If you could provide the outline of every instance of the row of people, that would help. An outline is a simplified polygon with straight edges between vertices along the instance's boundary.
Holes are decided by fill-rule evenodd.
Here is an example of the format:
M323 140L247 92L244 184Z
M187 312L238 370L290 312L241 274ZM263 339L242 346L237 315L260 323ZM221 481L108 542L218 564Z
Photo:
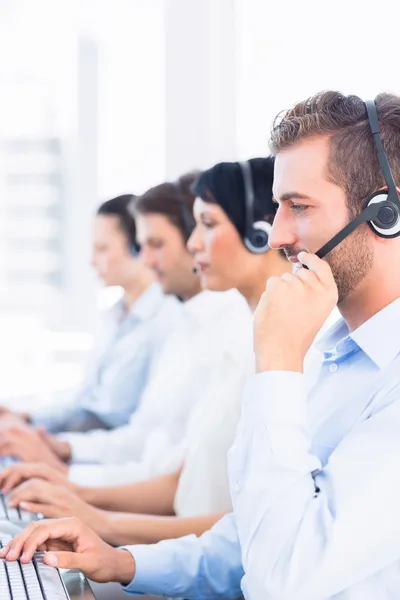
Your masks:
M202 311L199 333L187 325L168 339L150 385L157 404L146 393L128 425L114 429L64 435L52 440L53 448L58 448L78 441L91 453L72 457L99 463L55 467L54 460L49 460L46 470L42 463L18 465L11 473L29 480L11 495L10 502L49 517L79 515L108 541L116 545L139 540L151 542L188 533L202 533L232 508L228 488L226 457L233 440L240 413L244 384L254 369L252 353L251 315L258 303L268 278L291 272L291 266L283 251L265 250L261 253L250 252L243 243L248 234L243 166L238 163L221 163L193 179L194 187L188 206L172 202L181 199L175 185L165 183L147 192L135 204L136 221L141 248L141 259L158 273L166 292L174 293L182 298L184 311L196 299ZM275 212L272 198L273 158L261 158L248 161L254 195L254 218L272 224ZM19 444L7 451L28 460L30 440L38 461L41 450L34 431L5 432L3 444L7 444L7 435L19 435ZM204 290L188 298L188 280L200 282ZM179 420L165 441L168 421ZM137 514L164 515L165 520L145 518ZM5 482L6 494L16 484L14 480ZM186 210L189 228L178 217ZM56 460L71 456L62 450ZM130 461L135 446L138 459ZM193 256L199 273L193 273ZM215 321L205 301L216 314ZM47 448L41 457L44 463L48 452ZM136 513L128 516L115 511ZM157 249L161 242L164 256ZM169 254L177 259L170 262Z
M256 161L219 165L195 178L194 231L179 238L189 268L194 253L199 278L210 291L236 288L245 300L243 335L237 335L242 323L224 305L210 328L222 327L208 349L208 365L192 334L186 345L186 355L168 356L171 375L178 373L177 364L189 369L194 351L199 362L198 385L205 385L199 398L194 395L178 440L168 433L170 412L164 408L162 427L150 447L161 449L158 460L147 462L148 436L143 441L139 463L129 462L122 487L100 488L84 501L88 490L66 482L71 470L60 460L74 442L50 438L39 445L37 433L26 428L17 442L4 442L3 449L17 453L23 437L35 439L45 465L16 465L1 475L1 482L21 506L40 509L50 490L63 499L59 502L88 521L61 519L31 525L1 552L9 560L29 560L36 549L45 545L47 564L79 568L96 581L120 581L128 592L191 598L290 598L298 600L398 598L400 547L398 505L400 498L397 463L400 380L400 284L397 274L400 263L400 201L395 182L400 181L400 97L381 94L371 106L354 97L327 91L296 105L277 122L270 137L274 159L260 159L260 173L265 174L269 165L268 203L265 188L258 195ZM155 270L166 292L167 269L179 255L171 250L181 225L188 222L190 211L168 214L171 205L151 190L136 202L136 220L142 259ZM199 511L208 485L210 493L229 482L229 497L221 511L178 516L186 496ZM319 364L307 364L307 357L316 337L337 303L343 317L318 341ZM153 465L145 474L161 476L149 482L128 479L138 465ZM117 430L88 433L110 441ZM139 517L110 511L147 512ZM143 397L132 421L148 403ZM161 351L156 368L168 359ZM254 311L253 341L249 321ZM194 300L182 295L183 307ZM234 437L227 466L225 456ZM32 476L49 480L30 482ZM286 258L296 267L291 273ZM174 332L162 347L167 349Z

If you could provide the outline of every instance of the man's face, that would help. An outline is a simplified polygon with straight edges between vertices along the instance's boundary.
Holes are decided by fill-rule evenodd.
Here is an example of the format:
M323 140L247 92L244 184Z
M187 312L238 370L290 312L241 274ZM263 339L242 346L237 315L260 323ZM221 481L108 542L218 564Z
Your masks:
M186 248L185 242L179 229L171 223L167 217L161 214L139 214L136 218L137 238L141 248L141 257L144 263L154 271L165 293L181 296L189 286L190 280L198 278L192 273L194 262Z
M298 253L302 250L316 252L351 220L346 202L345 194L341 187L329 181L327 167L329 152L329 139L321 136L297 144L290 148L279 153L276 158L274 177L274 196L279 205L270 237L270 245L274 248L282 248L291 262L296 262ZM373 235L367 225L362 225L331 252L327 255L326 260L330 265L339 290L339 303L345 299L367 275L373 265Z

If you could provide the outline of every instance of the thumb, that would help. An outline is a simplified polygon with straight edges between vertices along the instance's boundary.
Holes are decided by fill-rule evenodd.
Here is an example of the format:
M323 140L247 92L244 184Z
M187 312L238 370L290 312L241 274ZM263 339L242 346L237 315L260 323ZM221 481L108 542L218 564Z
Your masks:
M70 552L66 551L61 551L57 552L46 552L44 555L44 561L47 565L59 568L72 569L77 569L83 571L87 570L90 565L88 563L88 557L90 563L90 557L81 553Z
M51 551L44 554L44 562L51 566L63 569L72 569L81 571L86 577L94 581L101 583L113 581L114 574L110 572L108 563L103 569L101 566L104 562L97 552L85 552L79 553L64 551L55 552Z

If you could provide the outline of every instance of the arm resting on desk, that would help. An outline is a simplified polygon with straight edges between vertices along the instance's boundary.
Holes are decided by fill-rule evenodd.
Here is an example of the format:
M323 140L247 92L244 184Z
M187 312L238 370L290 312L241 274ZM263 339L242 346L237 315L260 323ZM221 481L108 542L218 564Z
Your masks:
M199 536L208 530L220 520L225 515L221 514L205 515L194 517L178 517L172 516L166 517L143 515L135 515L119 513L105 513L104 518L99 524L98 534L108 543L115 546L129 544L152 544L164 540L177 538L192 534Z
M168 515L174 515L174 501L181 470L146 481L127 485L104 487L99 488L79 486L78 491L79 496L87 502L95 506L106 510L124 512L147 514Z

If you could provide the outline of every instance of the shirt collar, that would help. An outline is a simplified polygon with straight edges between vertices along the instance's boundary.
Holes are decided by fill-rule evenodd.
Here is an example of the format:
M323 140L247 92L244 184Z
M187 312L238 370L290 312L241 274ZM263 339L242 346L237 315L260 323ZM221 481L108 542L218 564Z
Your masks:
M129 312L127 319L131 320L132 319L143 321L150 320L158 310L160 303L164 297L161 287L158 283L153 283L145 290L133 304ZM123 297L114 307L113 312L115 318L120 319L126 309Z
M316 344L316 348L320 351L326 353L337 347L344 338L351 338L357 345L376 365L381 370L390 364L393 360L400 352L400 297L377 313L356 330L350 334L345 321L341 319L327 331Z
M389 365L400 352L400 297L376 314L350 335L357 344L381 370Z

